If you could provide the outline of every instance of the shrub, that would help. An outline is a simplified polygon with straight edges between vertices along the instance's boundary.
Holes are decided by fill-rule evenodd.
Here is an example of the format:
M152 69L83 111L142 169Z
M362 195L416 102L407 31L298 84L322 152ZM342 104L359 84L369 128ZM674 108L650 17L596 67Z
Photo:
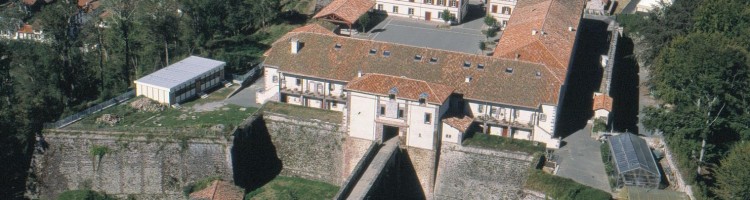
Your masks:
M71 190L61 193L59 197L58 195L58 200L114 200L117 199L109 196L105 193L101 193L91 190Z
M594 200L611 199L610 193L577 183L571 179L556 176L545 173L539 170L530 170L529 178L527 180L525 187L532 190L543 192L555 199L560 200L569 200L579 199Z

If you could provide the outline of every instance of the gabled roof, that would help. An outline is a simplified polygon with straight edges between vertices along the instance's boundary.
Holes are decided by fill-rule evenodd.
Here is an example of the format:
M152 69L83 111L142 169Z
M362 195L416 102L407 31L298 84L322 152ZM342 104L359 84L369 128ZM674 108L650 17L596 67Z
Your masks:
M335 33L319 24L312 23L304 26L298 27L290 31L289 33L314 33L326 35L335 35ZM282 41L288 41L291 34L286 34L280 38L273 43L271 49L270 47L263 55L267 57L270 52L274 45L275 44Z
M361 16L371 9L376 3L372 0L333 0L330 4L317 13L313 18L325 18L343 22L350 24L354 24L359 18Z
M348 82L356 78L359 70L366 74L376 73L409 78L445 85L455 88L455 92L463 94L465 99L536 109L542 104L557 105L561 82L555 80L542 64L494 58L486 56L419 47L353 38L303 32L301 33L289 33L283 38L295 39L303 44L297 54L292 54L290 40L286 39L274 44L264 62L267 67L278 68L281 72L344 82ZM414 60L417 54L423 58L418 61ZM382 55L386 51L390 51L388 56ZM436 62L428 61L434 57ZM510 68L512 73L505 72ZM484 67L479 70L480 63ZM369 54L372 49L375 54Z
M503 33L493 56L510 59L516 59L544 64L549 72L560 82L564 82L573 51L576 36L584 6L583 0L526 0L518 2L514 11ZM532 34L535 30L536 34Z
M474 119L467 115L458 115L448 114L450 115L446 115L442 121L446 124L458 130L462 133L464 133L469 129Z
M28 24L24 24L23 27L22 25L18 31L20 33L33 34L34 32L33 26Z
M390 95L392 89L395 89L397 98L408 99L408 100L417 101L421 98L421 95L426 95L426 102L440 105L442 105L453 92L455 90L451 87L439 84L431 83L426 82L426 81L394 76L381 74L366 74L361 77L354 79L346 85L345 90L362 92L379 95L386 96Z
M660 175L659 171L656 165L656 162L650 149L645 140L631 133L624 133L619 135L610 137L609 142L615 166L620 174L633 170L642 169L653 174Z
M609 96L604 94L599 94L601 95L596 95L594 96L593 105L593 109L594 111L602 109L606 110L611 112L612 110L613 98Z

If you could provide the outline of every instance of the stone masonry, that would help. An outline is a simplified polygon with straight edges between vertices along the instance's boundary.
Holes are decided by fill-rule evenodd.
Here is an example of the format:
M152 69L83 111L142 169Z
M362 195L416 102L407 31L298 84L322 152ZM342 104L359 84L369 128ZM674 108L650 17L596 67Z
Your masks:
M224 138L204 139L175 140L160 136L147 137L143 135L124 133L119 134L80 132L49 131L44 135L49 147L45 152L35 156L33 166L36 179L36 196L41 199L56 199L61 192L76 189L89 188L122 198L130 195L140 199L176 199L183 198L182 188L188 184L199 179L218 176L225 180L232 180L231 162L227 157L231 142ZM100 159L89 152L95 147L104 147L108 150Z
M527 178L530 167L534 157L525 153L505 151L489 150L455 145L453 144L443 144L441 152L435 188L435 199L522 199L524 195L522 189L524 183Z

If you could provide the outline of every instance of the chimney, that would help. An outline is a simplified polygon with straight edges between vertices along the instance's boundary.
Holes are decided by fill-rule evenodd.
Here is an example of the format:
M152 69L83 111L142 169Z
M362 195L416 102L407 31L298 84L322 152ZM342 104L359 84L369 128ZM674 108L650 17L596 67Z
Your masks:
M358 70L357 75L357 77L362 77L363 73L362 74L362 70Z
M518 60L520 58L520 54L516 53L515 56L515 60Z
M568 29L568 31L573 32L574 30L575 29L571 26L569 26Z
M473 79L472 78L471 76L467 76L465 79L466 84L467 83L471 83L469 82Z
M531 35L536 35L537 34L537 30L535 29L534 28L531 32Z
M299 39L295 38L291 39L291 53L293 54L297 54L299 51L299 45L300 47Z

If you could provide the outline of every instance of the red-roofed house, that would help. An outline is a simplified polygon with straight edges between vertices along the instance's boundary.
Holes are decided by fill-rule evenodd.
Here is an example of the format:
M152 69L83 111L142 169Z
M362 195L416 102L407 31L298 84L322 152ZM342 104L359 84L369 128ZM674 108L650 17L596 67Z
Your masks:
M24 24L24 25L20 27L15 36L14 39L22 39L29 40L44 41L44 38L43 31L39 29L35 29L32 25L26 24Z
M397 16L429 21L437 21L442 22L442 12L447 9L454 17L455 22L462 23L467 13L467 11L469 0L417 0L413 1L393 0L376 0L376 10L387 13L390 16Z
M597 93L596 92L593 98L593 106L592 110L594 111L594 119L601 118L607 121L611 112L612 112L613 98L605 94Z

